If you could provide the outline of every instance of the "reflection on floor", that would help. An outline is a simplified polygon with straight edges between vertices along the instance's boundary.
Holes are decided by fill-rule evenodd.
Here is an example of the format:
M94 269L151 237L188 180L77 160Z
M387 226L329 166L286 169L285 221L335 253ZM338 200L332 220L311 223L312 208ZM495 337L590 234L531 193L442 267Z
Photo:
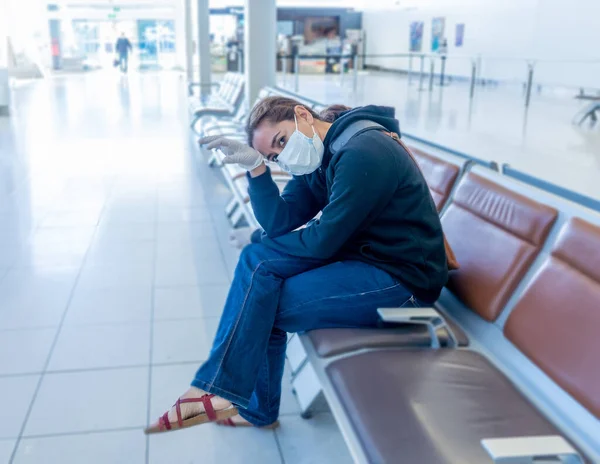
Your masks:
M515 168L587 195L600 199L600 123L594 128L572 126L573 116L590 102L575 100L576 90L553 91L543 88L539 94L534 90L529 110L525 111L523 89L519 87L476 87L474 100L469 99L469 82L455 82L443 88L436 84L430 94L427 80L423 84L424 91L419 91L419 77L414 75L410 83L407 77L395 73L375 72L360 72L355 93L353 75L347 75L341 82L339 75L299 76L299 93L326 103L345 103L351 105L380 104L394 106L403 131L481 158L509 164ZM294 87L293 76L278 75L278 84L290 89Z
M14 89L14 117L0 120L0 444L0 462L35 463L85 463L322 463L351 461L333 419L325 408L311 420L302 420L287 382L282 407L281 427L278 431L231 430L208 425L147 440L141 430L148 420L158 417L187 386L197 366L207 355L237 257L226 240L229 229L222 210L230 196L216 173L195 158L198 151L188 129L187 103L182 79L173 74L131 75L122 79L111 72L51 79Z

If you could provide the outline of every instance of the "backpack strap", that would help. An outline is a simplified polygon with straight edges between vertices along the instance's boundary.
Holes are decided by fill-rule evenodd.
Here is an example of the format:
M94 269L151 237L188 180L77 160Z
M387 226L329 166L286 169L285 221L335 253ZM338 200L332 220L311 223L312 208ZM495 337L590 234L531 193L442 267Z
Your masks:
M355 136L363 132L374 129L387 132L387 130L384 126L369 120L359 120L352 123L346 128L336 138L329 147L329 151L334 155L338 152Z

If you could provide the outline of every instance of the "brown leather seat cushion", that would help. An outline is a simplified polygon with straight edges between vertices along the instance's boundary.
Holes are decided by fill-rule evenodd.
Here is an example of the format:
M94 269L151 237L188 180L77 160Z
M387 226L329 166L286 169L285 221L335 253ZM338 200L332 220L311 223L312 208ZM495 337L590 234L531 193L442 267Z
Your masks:
M425 326L411 325L401 325L393 328L342 328L313 330L307 333L318 356L325 358L365 348L408 347L426 347L430 346L431 341ZM452 329L460 346L468 346L468 339L465 333L455 324L447 319L448 323ZM438 330L438 336L442 346L446 346L448 338L445 330Z
M370 462L379 463L459 464L492 462L479 442L485 438L492 438L560 434L514 387L509 380L478 354L465 350L387 350L369 352L335 361L328 366L327 373Z
M427 183L435 203L438 211L442 209L449 196L460 170L458 166L443 160L416 148L410 147L411 152L419 165Z
M461 266L459 270L451 273L448 288L467 306L489 321L495 320L518 284L522 279L536 257L557 217L555 209L525 197L473 173L468 173L460 182L451 204L442 218L443 228Z
M543 266L510 315L505 326L505 335L535 363L591 412L600 419L600 339L599 335L600 321L600 228L579 219L571 219L563 229L551 256Z

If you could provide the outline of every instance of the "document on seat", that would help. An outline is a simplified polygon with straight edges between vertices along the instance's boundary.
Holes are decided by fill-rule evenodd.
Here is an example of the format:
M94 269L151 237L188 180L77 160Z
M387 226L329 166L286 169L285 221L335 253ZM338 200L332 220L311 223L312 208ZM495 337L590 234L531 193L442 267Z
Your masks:
M436 349L441 347L437 331L440 329L444 329L448 335L448 346L455 347L458 345L456 338L453 332L446 322L444 318L435 308L430 307L428 308L382 308L378 309L378 313L383 321L391 323L412 324L419 324L427 326L431 341L431 347Z
M434 308L428 307L430 308L382 308L378 309L379 315L387 322L406 322L409 320L424 320L443 319L439 312Z
M494 438L481 440L481 444L495 462L505 464L532 462L543 462L544 459L556 462L556 458L562 458L557 462L572 464L578 464L583 462L580 456L574 448L561 436L554 435L552 436L516 437L512 438Z

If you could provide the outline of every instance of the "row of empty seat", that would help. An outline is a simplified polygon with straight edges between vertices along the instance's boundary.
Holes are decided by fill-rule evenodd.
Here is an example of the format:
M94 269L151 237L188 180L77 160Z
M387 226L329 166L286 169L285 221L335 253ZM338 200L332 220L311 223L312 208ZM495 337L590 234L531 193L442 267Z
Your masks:
M189 103L189 109L192 117L191 128L195 131L196 123L201 119L207 117L226 117L237 111L242 107L244 98L244 76L238 73L226 73L222 81L217 84L217 90L210 92L206 92L201 87L199 98L192 94Z
M294 336L290 340L287 352L293 375L292 384L306 418L317 396L324 393L356 462L459 463L491 462L502 457L499 450L519 450L521 459L556 455L574 462L600 462L600 368L597 360L600 344L596 333L600 323L600 214L581 205L495 172L488 164L442 152L422 143L408 140L441 214L444 231L462 267L453 273L435 308L382 309L382 329L325 329ZM257 225L248 202L245 178L238 168L227 165L222 169L235 197L228 209L233 224L245 218L252 226ZM223 122L213 119L201 123L201 133L220 133L243 138L243 117L240 113ZM512 439L499 447L493 439ZM261 98L279 90L263 89ZM212 162L219 166L220 155L213 153ZM317 102L303 102L319 110ZM282 172L280 185L285 185L286 175ZM552 437L540 442L531 437Z

